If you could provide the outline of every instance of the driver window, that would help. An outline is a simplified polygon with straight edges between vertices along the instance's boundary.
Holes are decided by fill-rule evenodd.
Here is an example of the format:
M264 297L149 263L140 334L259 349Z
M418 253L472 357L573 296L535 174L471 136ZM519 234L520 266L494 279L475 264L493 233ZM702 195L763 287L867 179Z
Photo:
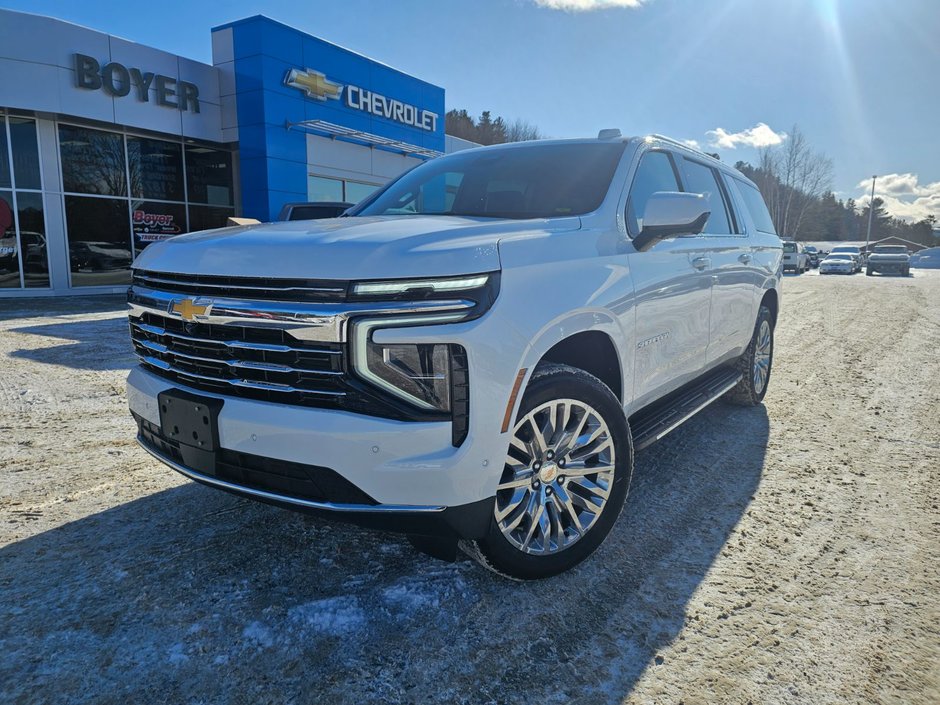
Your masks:
M632 236L638 235L642 229L642 219L648 200L652 194L663 191L670 192L676 192L681 191L671 159L668 153L660 151L650 151L643 155L632 184L627 203L625 215L628 232Z

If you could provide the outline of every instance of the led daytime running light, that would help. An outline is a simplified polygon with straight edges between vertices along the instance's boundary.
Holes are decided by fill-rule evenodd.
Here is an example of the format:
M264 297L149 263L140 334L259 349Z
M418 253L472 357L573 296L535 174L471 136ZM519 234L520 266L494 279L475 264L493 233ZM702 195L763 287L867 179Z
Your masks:
M361 295L400 294L415 289L430 289L435 292L456 291L479 288L485 285L489 276L485 274L456 279L435 279L356 283L353 288L353 293Z

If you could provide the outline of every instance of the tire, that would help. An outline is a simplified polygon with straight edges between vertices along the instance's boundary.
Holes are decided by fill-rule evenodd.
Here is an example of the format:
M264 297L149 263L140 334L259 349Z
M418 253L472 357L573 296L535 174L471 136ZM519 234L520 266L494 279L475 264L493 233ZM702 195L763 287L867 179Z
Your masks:
M583 370L565 365L550 364L538 367L526 388L512 432L487 536L479 540L461 542L461 548L485 567L513 580L544 579L562 573L588 558L606 538L623 509L633 471L633 448L629 427L620 402L603 382ZM579 475L565 476L566 469ZM599 472L586 472L597 467Z
M866 271L866 276L873 276L873 270L870 266Z
M742 379L726 394L726 400L737 405L748 406L758 406L765 397L771 374L773 358L773 339L774 329L772 316L768 307L762 305L759 311L752 338L745 352L735 363L736 368L743 374ZM759 373L758 367L762 368L763 372Z

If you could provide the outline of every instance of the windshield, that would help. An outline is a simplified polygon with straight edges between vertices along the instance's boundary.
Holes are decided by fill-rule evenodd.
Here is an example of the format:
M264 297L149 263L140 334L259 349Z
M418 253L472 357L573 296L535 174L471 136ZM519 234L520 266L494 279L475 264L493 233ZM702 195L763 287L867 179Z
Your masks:
M851 255L847 254L831 254L825 259L830 260L844 260L848 261L852 260Z
M908 254L908 249L904 246L880 246L874 248L874 253L881 254Z
M522 219L581 215L597 209L605 197L625 146L623 142L597 143L545 144L501 149L460 152L426 162L399 178L370 202L349 214L358 216L391 215L446 215Z
M796 244L792 242L783 242L783 251L786 253L795 253L797 250Z

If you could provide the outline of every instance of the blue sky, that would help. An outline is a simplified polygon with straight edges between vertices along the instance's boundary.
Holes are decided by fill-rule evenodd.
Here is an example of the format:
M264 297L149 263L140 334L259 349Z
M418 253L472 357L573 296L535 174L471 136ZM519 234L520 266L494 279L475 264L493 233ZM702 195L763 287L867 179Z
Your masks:
M55 16L210 63L210 26L261 13L359 52L446 88L447 107L526 118L552 137L591 136L599 127L619 127L627 134L659 132L698 143L728 161L757 159L753 145L781 139L796 122L814 147L834 159L834 189L843 197L864 195L859 185L875 173L885 176L880 194L894 213L912 218L940 211L940 0L665 0L372 0L284 0L212 2L169 0L154 3L36 0L1 0L6 7Z

